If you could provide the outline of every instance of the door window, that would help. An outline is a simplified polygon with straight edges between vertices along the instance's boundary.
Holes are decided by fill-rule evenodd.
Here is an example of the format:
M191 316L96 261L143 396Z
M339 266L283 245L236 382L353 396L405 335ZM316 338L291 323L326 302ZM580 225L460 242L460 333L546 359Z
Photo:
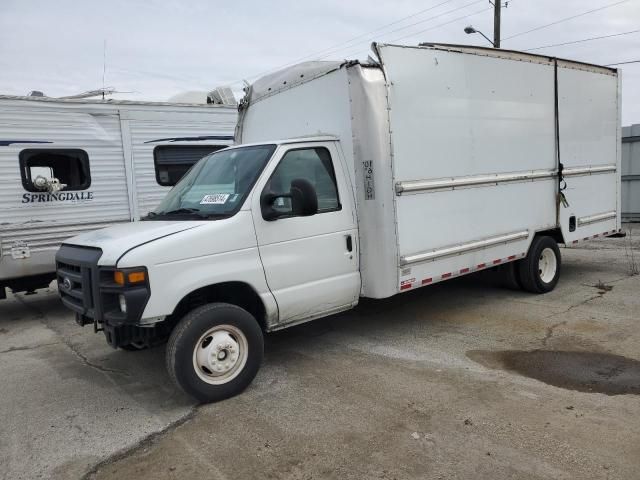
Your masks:
M324 213L341 209L335 175L330 153L325 147L315 147L291 150L284 155L265 187L265 191L276 193L288 193L293 179L304 179L310 182L315 188L318 199L318 213ZM274 209L285 214L291 212L291 202L289 198L278 198L273 206Z

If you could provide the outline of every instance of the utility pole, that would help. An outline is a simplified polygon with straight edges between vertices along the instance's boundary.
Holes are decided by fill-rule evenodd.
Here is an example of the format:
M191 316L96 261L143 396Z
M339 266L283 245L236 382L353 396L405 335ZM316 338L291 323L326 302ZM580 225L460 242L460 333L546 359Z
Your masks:
M501 16L501 12L502 0L494 0L494 31L493 42L494 48L500 48L500 40Z

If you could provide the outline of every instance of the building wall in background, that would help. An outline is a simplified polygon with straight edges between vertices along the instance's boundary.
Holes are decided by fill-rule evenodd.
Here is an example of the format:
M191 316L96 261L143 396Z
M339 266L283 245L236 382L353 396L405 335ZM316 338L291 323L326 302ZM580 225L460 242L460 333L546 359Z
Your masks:
M622 128L622 220L627 222L634 221L640 221L640 124L636 124Z

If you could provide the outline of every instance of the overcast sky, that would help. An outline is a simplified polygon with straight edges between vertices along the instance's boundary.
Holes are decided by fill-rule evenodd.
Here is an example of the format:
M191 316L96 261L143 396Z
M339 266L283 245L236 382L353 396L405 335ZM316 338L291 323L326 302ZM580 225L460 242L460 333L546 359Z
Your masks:
M230 2L208 0L83 0L0 0L0 93L21 95L40 89L50 96L62 96L98 88L103 85L103 46L106 39L106 72L105 85L127 93L117 97L146 100L164 100L177 93L189 90L209 90L217 85L232 84L235 91L241 88L240 81L302 59L366 58L371 40L413 44L426 41L487 45L481 35L466 35L462 29L470 23L492 38L493 12L488 0L395 0L386 2L357 0L275 0L263 1L237 0ZM640 0L512 0L503 12L503 48L524 49L631 31L640 29ZM534 52L601 64L640 60L640 32L587 42L543 49ZM621 66L623 82L623 124L640 123L640 63ZM613 6L522 35L525 31L608 5ZM368 34L393 22L397 23Z

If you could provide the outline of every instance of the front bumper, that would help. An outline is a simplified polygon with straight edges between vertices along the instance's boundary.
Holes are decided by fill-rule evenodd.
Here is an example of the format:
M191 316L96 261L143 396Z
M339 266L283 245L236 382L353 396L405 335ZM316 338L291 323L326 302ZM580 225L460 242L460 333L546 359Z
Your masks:
M101 249L66 245L62 245L56 256L56 273L61 300L65 306L76 313L77 324L84 325L93 323L96 331L104 330L110 344L116 347L124 344L130 335L123 335L128 327L138 327L150 295L148 280L142 284L120 286L113 281L114 267L105 267L97 265L102 253ZM123 296L126 303L126 312L121 312L119 296Z

